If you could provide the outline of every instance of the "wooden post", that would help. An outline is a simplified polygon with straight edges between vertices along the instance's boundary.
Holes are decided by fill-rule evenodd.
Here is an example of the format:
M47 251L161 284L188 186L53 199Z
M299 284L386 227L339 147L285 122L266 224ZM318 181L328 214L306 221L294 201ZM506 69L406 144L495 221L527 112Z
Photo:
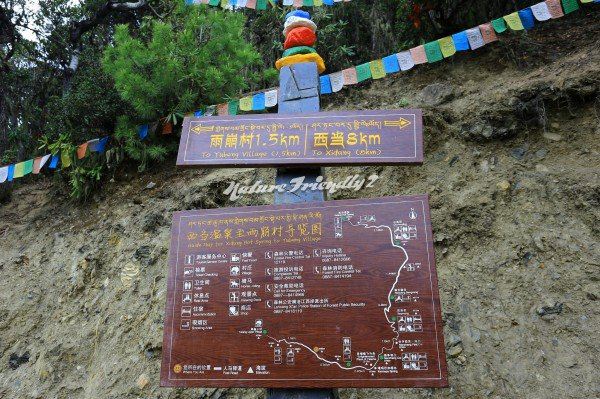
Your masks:
M280 83L278 103L279 104L278 113L283 114L320 112L319 87L319 78L316 63L300 63L282 68L280 74ZM267 393L267 399L338 399L337 390L329 389L269 389ZM290 188L293 179L303 177L306 183L315 182L318 176L323 175L322 168L277 168L276 184L287 184ZM275 193L274 204L281 204L305 202L325 201L325 193L321 191L305 191L303 192L293 192Z

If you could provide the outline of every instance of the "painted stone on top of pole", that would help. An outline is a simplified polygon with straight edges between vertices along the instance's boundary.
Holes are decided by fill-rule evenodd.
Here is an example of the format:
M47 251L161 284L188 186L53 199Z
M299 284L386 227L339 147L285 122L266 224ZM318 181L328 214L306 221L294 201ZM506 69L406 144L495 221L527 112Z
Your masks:
M276 66L280 73L280 89L278 94L279 114L316 112L320 111L319 90L319 74L326 69L323 60L314 48L316 41L316 24L311 20L308 11L296 10L287 14L283 32L285 39L283 57L276 61Z

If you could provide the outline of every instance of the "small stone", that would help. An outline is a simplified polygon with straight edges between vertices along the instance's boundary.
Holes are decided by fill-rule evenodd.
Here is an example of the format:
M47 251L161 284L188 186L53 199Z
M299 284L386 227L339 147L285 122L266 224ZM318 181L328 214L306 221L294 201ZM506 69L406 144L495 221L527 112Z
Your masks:
M461 337L456 334L452 333L448 336L447 341L447 346L450 347L448 348L453 347L461 343L462 342Z
M585 294L588 299L593 301L597 300L600 296L600 288L598 285L592 284L588 284L590 285L586 285L583 289Z
M549 168L544 165L540 164L536 164L535 168L537 172L543 173L547 173L549 172Z
M149 381L149 379L147 375L145 374L141 374L138 378L136 383L139 389L143 389L148 385Z
M518 160L522 160L525 155L527 151L526 149L521 147L516 147L518 148L514 148L511 152L511 156L516 159Z
M463 351L463 349L462 345L458 345L450 348L447 353L449 356L454 358L459 356Z
M156 187L156 183L154 182L149 182L145 188L146 189L148 190L153 188Z
M497 187L504 191L506 191L510 188L510 184L507 180L503 180L497 184Z
M488 160L483 160L480 164L481 171L485 173L489 172L490 168Z
M546 314L541 316L541 319L545 321L551 321L557 318L557 315L555 314Z
M456 363L460 365L464 365L465 364L467 359L466 356L462 355L461 355L456 358Z
M544 148L542 148L535 152L535 156L539 159L541 159L545 158L548 152L548 150Z
M555 141L556 142L561 141L563 137L561 135L554 133L546 133L542 136L545 138L551 141Z

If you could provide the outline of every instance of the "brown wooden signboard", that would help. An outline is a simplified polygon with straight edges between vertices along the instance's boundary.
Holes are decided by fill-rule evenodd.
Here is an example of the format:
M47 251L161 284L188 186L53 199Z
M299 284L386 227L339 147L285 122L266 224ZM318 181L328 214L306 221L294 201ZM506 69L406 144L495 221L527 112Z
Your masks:
M418 164L423 162L422 110L369 110L345 112L323 112L312 114L288 115L276 114L246 115L222 117L185 117L177 162L178 166L244 166L321 165Z
M176 212L173 223L161 379L161 386L182 387L447 387L447 376L438 289L427 195L374 199Z

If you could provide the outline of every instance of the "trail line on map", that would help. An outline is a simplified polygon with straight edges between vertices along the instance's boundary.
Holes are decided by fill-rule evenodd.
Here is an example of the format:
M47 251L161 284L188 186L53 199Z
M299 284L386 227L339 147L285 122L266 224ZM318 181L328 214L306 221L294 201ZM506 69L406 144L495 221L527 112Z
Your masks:
M408 254L405 248L394 243L393 234L391 227L387 225L374 226L361 225L368 229L371 228L386 228L389 230L391 243L393 247L399 248L405 253L405 259L404 261L397 271L395 280L388 294L388 305L385 309L384 312L386 319L395 333L397 334L392 340L392 346L388 348L384 346L379 353L375 362L371 367L359 366L345 366L336 361L328 360L322 357L310 347L300 342L293 341L289 341L286 339L277 339L271 336L267 335L268 338L277 343L284 342L289 345L297 345L305 348L316 356L319 360L328 364L334 364L344 370L363 369L366 371L371 371L376 367L380 359L380 355L383 355L385 351L392 350L399 337L400 333L394 328L395 322L390 320L388 314L392 306L392 301L391 296L399 279L401 270L403 269L408 260ZM348 219L349 224L355 227L361 226L360 223L354 224Z

